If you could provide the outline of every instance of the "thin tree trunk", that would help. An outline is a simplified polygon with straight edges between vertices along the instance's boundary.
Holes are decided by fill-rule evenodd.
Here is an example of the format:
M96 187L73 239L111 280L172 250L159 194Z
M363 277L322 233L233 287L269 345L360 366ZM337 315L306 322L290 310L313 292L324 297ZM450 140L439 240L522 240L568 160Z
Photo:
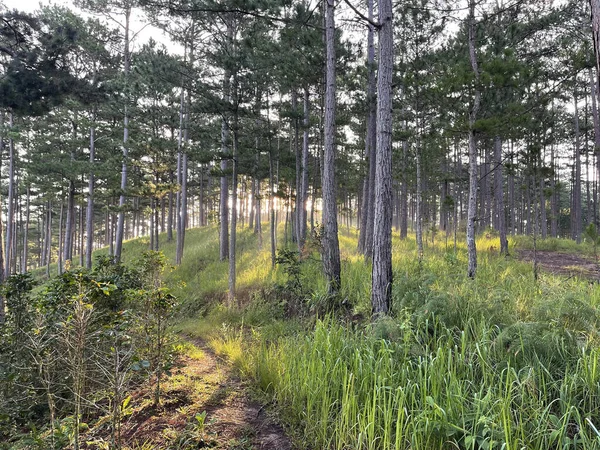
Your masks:
M473 104L469 113L469 198L468 207L467 230L468 270L468 276L475 279L477 267L477 255L475 237L476 206L477 188L477 150L474 132L474 127L480 105L481 94L477 85L479 82L479 72L476 54L475 15L474 17L475 4L475 0L469 0L468 45L471 64L475 79L475 88Z
M402 180L400 206L400 239L404 240L407 238L408 224L408 176L407 172L408 158L408 143L405 139L402 143L403 154L402 152ZM406 131L406 122L404 122L404 128Z
M415 215L416 225L416 234L417 252L418 262L422 263L424 250L423 249L423 211L422 164L421 159L420 138L419 119L417 119L417 141L415 150L416 152L416 211Z
M324 144L324 158L322 187L323 195L323 259L324 271L328 286L329 295L337 295L341 286L341 274L337 216L335 172L335 140L336 128L335 124L336 102L336 70L335 41L335 0L326 0L325 36L326 48L325 102Z
M515 176L513 142L511 142L510 165L511 169L508 176L509 203L509 232L511 235L515 233L515 225L516 227L515 219L516 215L515 204Z
M230 308L234 305L236 297L236 249L237 227L237 209L238 169L238 112L236 107L234 114L232 136L233 134L232 151L232 171L231 218L231 226L229 248L229 266L228 289L228 300ZM234 75L233 88L233 98L237 105L238 103L237 88L238 90L237 82L238 84L237 76Z
M228 183L228 178L225 174L228 168L228 164L226 156L229 152L229 140L230 130L226 119L224 116L221 126L221 151L223 159L221 161L220 168L223 173L220 179L220 260L223 261L228 258L229 250L229 223L228 198L229 194ZM224 75L223 86L223 98L226 103L230 102L230 74L227 70ZM232 24L228 21L227 30L228 42L231 42L233 38L233 29Z
M46 237L47 235L46 242L46 276L49 277L50 275L50 266L52 258L52 216L53 218L52 211L52 202L48 200L48 213L47 226Z
M275 189L274 184L273 163L272 150L269 153L269 193L270 227L270 241L271 257L272 267L274 267L276 262L276 228L275 205Z
M63 246L63 228L64 206L64 201L65 200L61 199L60 212L58 230L58 255L57 270L59 276L63 273L63 259L61 250Z
M551 183L551 190L552 194L551 201L551 237L558 238L558 197L556 183L556 172L555 155L554 144L551 144L551 166L552 170Z
M121 259L122 247L124 236L125 214L126 192L127 184L128 150L127 146L129 134L129 130L128 99L126 97L125 111L123 123L123 141L122 152L123 156L119 203L119 208L115 241L115 245L114 260L118 263ZM129 76L130 68L129 39L129 27L130 23L131 7L127 6L125 13L124 57L124 73L126 85Z
M167 231L167 242L171 242L173 239L173 232L174 210L174 195L171 189L168 194L168 198ZM173 174L171 171L170 176L170 180L171 186L173 186L174 180Z
M496 135L494 143L494 152L495 166L496 164L494 175L494 190L497 216L496 219L497 227L500 237L500 254L508 255L508 246L505 215L504 200L503 174L502 153L502 141L500 137Z
M377 88L377 134L375 190L375 200L374 215L377 219L374 224L373 266L372 273L372 310L374 316L384 315L389 313L391 306L391 297L393 276L392 269L392 244L391 239L392 203L392 86L394 50L393 45L393 16L391 0L379 0L379 64Z
M28 269L28 235L30 220L30 186L27 186L26 193L26 214L24 227L23 240L23 254L21 263L21 273L26 273Z
M309 169L308 165L309 157L309 137L310 115L310 103L309 90L307 86L304 87L303 108L304 117L303 124L303 142L302 149L301 170L300 197L298 213L299 217L298 224L298 234L299 240L298 244L300 249L303 249L306 240L307 232L307 210L308 188L308 179Z
M178 235L178 246L177 253L178 259L177 264L181 264L184 252L185 240L185 234L187 226L188 216L187 212L188 206L187 184L188 174L188 155L184 152L182 155L182 183L180 217Z
M11 263L13 258L12 251L13 232L14 214L14 194L15 172L15 160L14 141L12 137L9 137L9 163L8 186L7 211L6 237L5 248L5 278L8 278L11 274ZM14 123L13 114L9 113L9 130L12 130Z
M69 180L69 188L67 202L66 220L65 227L64 245L62 250L63 252L63 261L68 264L72 260L73 244L73 236L75 217L74 205L75 199L75 185L73 180ZM71 159L75 159L73 155Z
M578 100L576 94L574 97L574 116L575 138L574 172L572 203L573 208L572 217L572 239L579 243L581 242L582 219L581 208L581 168L580 153L581 151Z
M592 68L589 68L589 74L591 90L592 104L592 112L594 136L594 150L596 170L596 179L595 186L597 186L600 179L600 120L598 108L598 95L600 95L598 87L598 81L595 76ZM596 206L600 200L594 194L594 207L596 210ZM599 4L598 8L598 13L600 13L600 1L594 0L590 0ZM598 220L597 219L596 213L594 213L594 221ZM594 29L594 33L597 33L596 29ZM599 16L596 20L600 20Z
M204 183L204 173L202 165L200 168L199 181L199 226L202 227L206 225L205 220L205 214Z
M367 85L367 98L368 110L366 127L365 146L365 156L368 162L367 171L364 182L364 186L361 210L361 222L359 238L359 251L364 254L366 258L372 257L374 210L375 170L376 126L377 117L376 78L375 45L374 40L375 28L371 22L368 26L367 45L367 68L368 72ZM373 23L374 11L374 4L373 0L367 0L368 17Z
M93 240L94 228L94 196L95 178L93 169L89 172L88 191L88 199L86 217L86 268L91 269L92 265ZM90 167L93 167L95 159L95 127L90 127L90 155L89 157Z
M0 214L0 284L4 283L5 277L5 262L2 241L3 228L2 223L2 214ZM4 325L6 312L5 309L5 301L4 296L0 294L0 326ZM0 161L4 153L4 137L3 133L0 133ZM5 118L5 114L3 110L0 114L0 129L4 130ZM0 201L0 210L1 208L1 199Z

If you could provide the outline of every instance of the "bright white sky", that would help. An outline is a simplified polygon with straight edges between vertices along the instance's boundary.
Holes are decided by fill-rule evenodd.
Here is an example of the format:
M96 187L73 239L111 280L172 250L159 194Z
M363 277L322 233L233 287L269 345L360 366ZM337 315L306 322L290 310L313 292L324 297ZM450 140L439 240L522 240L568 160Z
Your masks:
M170 50L176 53L180 52L179 46L171 44L162 31L151 26L147 26L142 16L138 13L133 15L132 20L132 34L139 33L134 40L132 50L134 50L142 44L152 38L156 41L164 43ZM0 4L4 4L9 9L16 9L20 11L31 13L43 6L53 5L66 6L83 16L92 16L78 8L74 7L73 1L65 0L0 0Z

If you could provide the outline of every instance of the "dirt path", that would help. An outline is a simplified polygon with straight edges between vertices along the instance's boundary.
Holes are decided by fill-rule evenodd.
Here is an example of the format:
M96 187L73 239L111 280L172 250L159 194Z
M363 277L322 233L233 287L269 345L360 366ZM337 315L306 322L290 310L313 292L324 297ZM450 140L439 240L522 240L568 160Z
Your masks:
M292 450L292 445L281 427L272 420L265 409L248 397L247 389L235 375L227 363L218 358L203 341L193 340L194 348L189 355L182 358L170 377L164 380L160 408L153 408L151 398L151 387L132 393L131 412L122 424L122 441L124 449L177 449L181 450L205 448L236 450ZM97 445L90 445L95 439L89 439L86 448L102 448Z
M541 251L537 250L537 255L540 266L543 270L556 275L563 275L571 277L576 276L596 280L600 280L600 265L591 258L571 253L567 253L548 251ZM533 250L518 250L518 258L532 263L534 254Z

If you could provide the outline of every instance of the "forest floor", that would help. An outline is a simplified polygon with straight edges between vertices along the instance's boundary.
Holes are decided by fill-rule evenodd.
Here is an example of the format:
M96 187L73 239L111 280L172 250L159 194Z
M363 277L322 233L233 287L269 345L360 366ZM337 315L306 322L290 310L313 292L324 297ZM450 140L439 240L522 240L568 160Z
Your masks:
M570 277L579 277L593 280L600 281L600 264L592 257L570 253L554 251L538 250L537 255L539 265L544 270L555 275L562 275ZM518 258L529 262L533 262L534 256L533 250L517 249Z
M290 450L293 446L282 428L269 415L268 410L250 398L248 386L239 379L228 362L220 359L204 341L198 339L186 340L194 349L180 358L171 375L163 381L160 407L156 408L152 405L152 394L154 386L147 386L133 393L128 417L123 420L121 432L123 448L136 450L157 449L189 449L208 448L234 450ZM100 448L92 438L84 448Z

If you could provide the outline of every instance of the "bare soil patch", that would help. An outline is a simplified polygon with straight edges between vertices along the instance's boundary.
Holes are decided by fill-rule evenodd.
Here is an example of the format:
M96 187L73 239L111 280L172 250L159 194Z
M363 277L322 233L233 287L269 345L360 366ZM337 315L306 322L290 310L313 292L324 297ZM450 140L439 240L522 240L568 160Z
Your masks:
M546 251L538 251L537 252L538 263L543 270L556 275L562 275L570 277L576 276L596 280L600 280L600 265L592 258L586 256L569 253ZM533 250L518 250L518 258L532 263L534 259L534 254Z

